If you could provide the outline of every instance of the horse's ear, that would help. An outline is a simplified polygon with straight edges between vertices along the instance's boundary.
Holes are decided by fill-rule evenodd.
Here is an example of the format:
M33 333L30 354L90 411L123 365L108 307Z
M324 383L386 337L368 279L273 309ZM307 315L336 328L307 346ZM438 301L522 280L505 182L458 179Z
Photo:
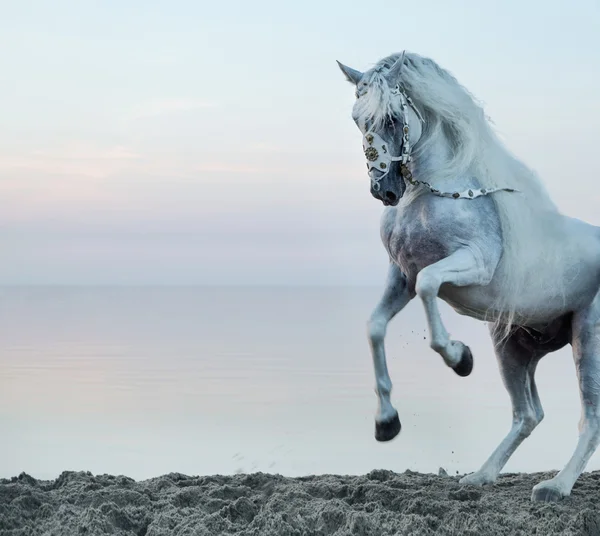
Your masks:
M388 73L386 77L390 85L392 86L396 85L399 81L402 70L404 65L406 52L403 51L400 56L398 60L393 64Z
M357 86L363 75L361 72L346 66L336 60L339 67L344 74L347 80Z

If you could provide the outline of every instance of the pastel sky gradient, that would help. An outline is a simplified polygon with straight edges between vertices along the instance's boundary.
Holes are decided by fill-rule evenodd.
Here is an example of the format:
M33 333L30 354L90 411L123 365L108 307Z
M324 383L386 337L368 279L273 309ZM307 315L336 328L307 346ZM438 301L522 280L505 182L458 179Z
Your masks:
M306 0L302 2L174 0L22 0L2 3L0 22L0 235L3 253L0 284L382 284L387 260L377 231L382 207L371 197L361 151L361 137L350 117L354 94L335 64L336 59L362 71L386 55L406 49L434 58L483 101L499 132L513 151L540 174L563 212L600 225L600 4L595 0L562 1L404 0L359 2Z

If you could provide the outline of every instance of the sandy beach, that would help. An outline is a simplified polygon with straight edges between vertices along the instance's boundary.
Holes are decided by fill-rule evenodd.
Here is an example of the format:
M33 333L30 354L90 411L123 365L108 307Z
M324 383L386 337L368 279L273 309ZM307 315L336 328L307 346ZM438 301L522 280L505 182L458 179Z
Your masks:
M364 476L323 475L294 478L260 473L229 476L189 476L173 473L143 481L136 481L125 476L93 475L88 472L64 472L54 481L37 480L24 473L11 479L0 480L0 535L5 536L53 536L86 535L153 536L174 535L183 536L250 535L256 536L345 535L375 536L400 535L422 536L429 535L535 535L587 536L600 535L600 472L585 473L578 481L570 498L555 504L530 503L532 485L551 475L544 473L502 475L495 486L478 489L458 485L459 476L424 474L407 471L401 474L377 469Z

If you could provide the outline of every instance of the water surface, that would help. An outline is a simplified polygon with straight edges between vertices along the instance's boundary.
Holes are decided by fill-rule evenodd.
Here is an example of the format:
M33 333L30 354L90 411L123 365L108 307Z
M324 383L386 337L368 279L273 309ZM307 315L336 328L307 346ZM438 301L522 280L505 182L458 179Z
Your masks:
M404 427L398 439L382 445L373 439L373 415L376 408L373 376L364 323L379 296L380 288L340 287L239 287L13 287L0 290L0 477L15 476L23 470L37 478L55 478L64 469L128 475L139 480L174 471L192 475L257 471L295 475L330 473L359 474L378 468L437 472L441 465L451 473L476 470L510 428L510 404L499 375L485 326L442 305L442 313L451 336L469 343L475 358L475 370L469 378L458 378L428 346L422 306L414 300L389 327L387 343L390 372L394 385L393 397ZM509 461L506 471L536 471L562 468L575 448L579 412L577 382L569 347L545 358L537 370L538 385L547 418ZM600 456L594 455L587 469L599 469Z

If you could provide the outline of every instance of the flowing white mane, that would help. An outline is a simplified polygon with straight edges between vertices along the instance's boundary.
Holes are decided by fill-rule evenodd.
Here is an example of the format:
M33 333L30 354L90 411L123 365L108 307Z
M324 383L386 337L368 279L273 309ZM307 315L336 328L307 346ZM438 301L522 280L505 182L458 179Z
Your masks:
M556 214L557 208L536 175L509 152L493 130L482 108L471 94L447 71L439 66L432 60L407 51L399 81L425 118L423 133L413 152L414 158L413 175L441 189L448 189L456 177L473 176L486 188L505 187L517 189L519 193L494 193L493 197L501 221L503 236L503 256L498 276L504 280L503 288L510 289L494 309L508 311L502 322L511 323L515 320L511 305L524 287L544 283L535 277L535 268L545 263L552 265L559 262L565 251L549 242L545 220L556 220L547 216ZM364 75L363 84L358 86L353 115L360 125L364 121L372 122L376 132L391 115L401 119L400 102L392 92L386 76L401 54L394 54L383 59ZM440 151L447 151L448 158L440 162ZM559 235L554 242L561 242Z

